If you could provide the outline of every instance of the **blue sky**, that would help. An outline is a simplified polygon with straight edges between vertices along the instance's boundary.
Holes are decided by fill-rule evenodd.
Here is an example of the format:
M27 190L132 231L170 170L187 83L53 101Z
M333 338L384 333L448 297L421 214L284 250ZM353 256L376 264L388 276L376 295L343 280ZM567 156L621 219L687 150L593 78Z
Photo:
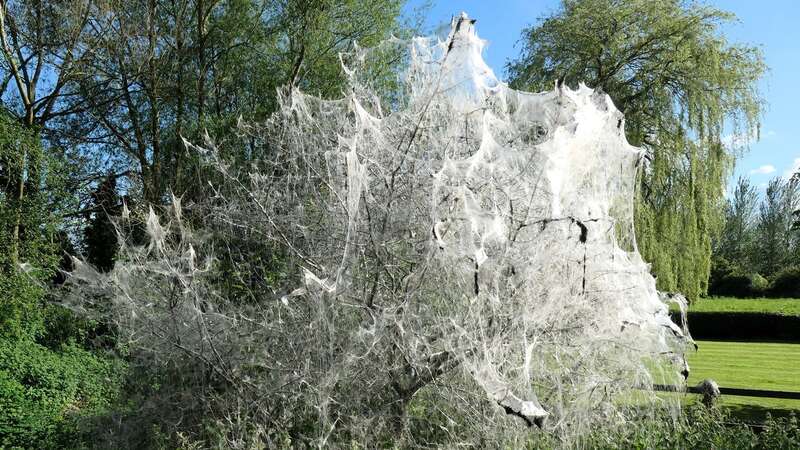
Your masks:
M734 178L740 175L749 176L756 185L763 185L772 177L786 174L800 167L800 90L797 86L800 82L800 0L714 0L706 2L721 9L735 13L740 21L727 26L722 30L730 41L750 43L761 47L770 70L761 82L761 88L768 105L762 124L761 138L737 161ZM537 18L556 10L560 2L556 0L440 0L434 2L427 14L427 25L432 31L437 25L448 24L452 15L464 11L477 20L477 30L480 36L489 42L484 57L496 73L504 78L504 63L518 55L519 48L516 44L523 28L536 23ZM425 0L410 0L409 8L424 4Z

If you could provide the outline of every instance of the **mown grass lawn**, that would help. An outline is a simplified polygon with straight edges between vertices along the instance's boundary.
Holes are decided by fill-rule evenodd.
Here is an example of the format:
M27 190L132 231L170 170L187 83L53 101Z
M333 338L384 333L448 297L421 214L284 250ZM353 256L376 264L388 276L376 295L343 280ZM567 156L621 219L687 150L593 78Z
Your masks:
M693 302L688 311L699 312L753 312L770 313L784 315L793 315L800 316L800 298L745 298L723 297L711 297L699 299ZM674 306L672 310L678 310Z
M689 363L692 369L688 383L694 385L707 378L713 379L722 387L733 387L800 392L800 344L739 342L698 341L699 350L689 355ZM800 416L800 400L769 399L750 397L723 396L720 404L744 415L756 418L764 415L768 409L774 414L786 414L793 409Z

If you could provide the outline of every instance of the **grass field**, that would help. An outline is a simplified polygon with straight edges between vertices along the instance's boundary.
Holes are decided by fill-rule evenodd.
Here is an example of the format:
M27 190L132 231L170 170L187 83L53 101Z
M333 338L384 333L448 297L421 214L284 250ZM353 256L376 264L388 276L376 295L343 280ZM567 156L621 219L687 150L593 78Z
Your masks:
M694 385L707 378L713 379L722 387L745 388L800 392L800 343L721 342L717 341L698 341L699 351L689 355L689 363L692 369L688 384ZM745 312L800 316L800 299L791 299L713 297L696 300L690 307L689 311L700 312ZM767 412L776 415L785 415L793 412L800 416L800 400L791 400L730 396L723 396L719 404L730 409L737 415L756 420L762 419ZM689 401L697 401L701 396L689 395Z
M707 378L713 379L722 387L749 388L800 392L800 344L698 341L699 351L689 355L689 363L692 368L689 380L689 385L694 385ZM767 399L748 397L724 396L721 401L721 405L756 419L770 409L773 414L783 415L794 409L796 414L800 414L800 400Z
M753 298L712 297L708 298L701 298L692 303L688 310L698 312L758 312L800 316L800 298L785 298L781 299L765 298Z

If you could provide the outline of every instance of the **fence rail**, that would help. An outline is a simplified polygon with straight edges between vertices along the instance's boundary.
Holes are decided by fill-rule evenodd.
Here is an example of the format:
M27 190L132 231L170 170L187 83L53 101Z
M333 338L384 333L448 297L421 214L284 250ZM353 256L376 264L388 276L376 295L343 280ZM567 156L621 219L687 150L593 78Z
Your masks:
M792 391L784 391L723 387L718 387L713 380L707 380L695 386L689 386L683 387L671 385L665 385L657 384L653 386L653 390L664 392L682 392L686 393L699 394L704 396L704 401L708 401L712 403L719 395L727 395L766 398L772 398L800 400L800 392Z
M730 395L754 397L767 398L791 399L800 400L800 392L766 390L754 389L736 388L720 387L720 393L723 395Z

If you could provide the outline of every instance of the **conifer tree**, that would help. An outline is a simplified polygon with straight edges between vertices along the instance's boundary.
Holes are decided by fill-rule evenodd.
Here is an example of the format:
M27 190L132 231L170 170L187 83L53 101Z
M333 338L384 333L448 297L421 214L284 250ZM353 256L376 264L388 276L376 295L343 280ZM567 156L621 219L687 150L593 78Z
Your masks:
M112 221L114 216L118 216L121 210L121 206L116 187L116 177L111 174L103 180L92 194L93 206L90 210L91 214L88 225L84 231L84 243L86 247L87 260L100 271L106 272L113 268L115 255L118 247L116 232Z

